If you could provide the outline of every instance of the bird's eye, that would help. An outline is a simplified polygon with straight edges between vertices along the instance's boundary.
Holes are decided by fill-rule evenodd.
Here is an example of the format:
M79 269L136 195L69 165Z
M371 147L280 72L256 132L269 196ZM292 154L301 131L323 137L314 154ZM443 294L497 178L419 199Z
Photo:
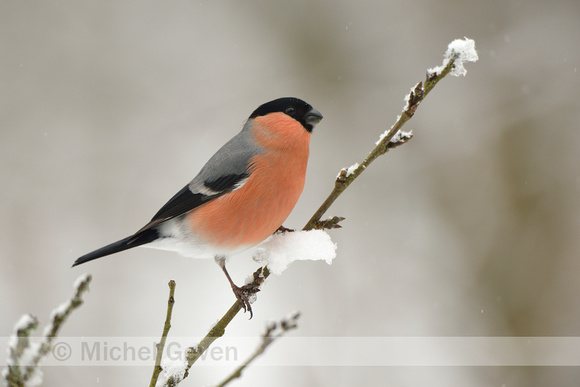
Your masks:
M289 108L286 108L285 113L291 116L293 116L295 113L295 108L291 107L287 107Z

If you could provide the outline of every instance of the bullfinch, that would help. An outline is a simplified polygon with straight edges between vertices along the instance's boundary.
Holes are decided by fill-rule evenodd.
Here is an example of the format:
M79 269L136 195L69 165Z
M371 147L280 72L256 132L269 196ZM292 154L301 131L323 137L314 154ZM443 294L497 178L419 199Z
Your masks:
M226 258L261 243L278 229L289 215L303 191L309 151L309 144L312 130L324 117L309 104L297 98L280 98L261 105L252 113L244 124L242 130L218 150L191 181L171 198L153 217L148 223L132 235L82 256L74 262L73 267L101 257L139 246L175 251L185 256L199 258L214 258L225 274L238 300L251 316L252 312L244 287L235 286L226 268Z

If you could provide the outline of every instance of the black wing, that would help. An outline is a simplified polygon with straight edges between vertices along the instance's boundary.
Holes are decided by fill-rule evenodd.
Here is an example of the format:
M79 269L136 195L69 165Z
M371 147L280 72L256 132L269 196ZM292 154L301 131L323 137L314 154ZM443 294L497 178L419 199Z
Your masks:
M212 196L199 193L193 193L187 184L177 193L155 214L151 220L151 222L158 221L164 221L176 217L194 209L202 204L211 200Z
M242 173L240 174L232 174L221 176L214 180L205 182L204 186L210 189L210 190L222 193L223 192L229 192L233 190L236 186L249 177L249 173Z
M204 182L203 187L204 193L200 192L194 193L191 189L189 184L184 187L167 202L153 217L150 222L134 234L130 242L139 237L143 232L152 228L168 220L182 215L235 189L238 184L248 178L249 174L244 173L236 175L232 174L220 177L216 180Z

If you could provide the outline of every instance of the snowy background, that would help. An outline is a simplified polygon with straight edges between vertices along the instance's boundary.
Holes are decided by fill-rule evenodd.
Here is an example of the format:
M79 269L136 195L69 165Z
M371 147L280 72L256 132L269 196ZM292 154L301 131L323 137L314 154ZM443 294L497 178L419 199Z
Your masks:
M8 336L19 317L28 311L46 323L52 309L72 295L74 278L87 271L95 276L83 307L72 316L61 333L65 336L156 336L161 333L170 278L177 282L172 336L202 335L235 301L226 281L215 262L185 259L169 252L138 249L70 269L77 256L136 231L185 183L222 144L239 130L245 118L261 103L284 95L306 99L326 117L314 132L305 192L285 226L301 228L330 191L339 169L360 161L401 111L404 96L429 68L440 64L448 42L466 36L475 40L480 60L467 66L467 78L447 78L439 84L404 129L414 131L415 139L376 161L338 200L327 215L345 216L344 228L330 233L338 248L335 262L294 262L282 276L271 279L254 305L254 320L240 314L228 328L228 336L254 338L264 330L264 322L301 310L300 327L290 335L304 337L492 336L580 336L580 200L580 102L580 3L576 1L355 1L279 2L260 1L188 2L84 2L47 0L42 2L2 1L0 7L0 336ZM291 367L259 366L261 361L291 357L281 342L232 386L356 385L457 386L576 386L580 370L573 367ZM45 369L45 385L146 385L152 372L152 367L56 367ZM198 367L183 386L211 385L221 380L228 370L220 367ZM239 282L258 267L247 254L230 262L230 273Z

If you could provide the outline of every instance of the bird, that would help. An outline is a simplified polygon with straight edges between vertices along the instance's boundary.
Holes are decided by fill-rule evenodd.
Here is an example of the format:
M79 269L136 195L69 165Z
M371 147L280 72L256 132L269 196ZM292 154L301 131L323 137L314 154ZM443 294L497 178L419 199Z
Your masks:
M292 97L282 97L263 104L253 111L238 133L221 147L207 162L193 179L173 196L148 222L134 234L79 257L74 263L73 267L93 260L140 246L173 251L187 257L202 258L213 258L223 271L237 299L245 311L249 311L251 319L253 313L247 294L248 288L238 287L231 278L226 268L226 259L259 244L278 230L294 208L304 188L311 134L314 128L323 118L321 113L303 100Z

